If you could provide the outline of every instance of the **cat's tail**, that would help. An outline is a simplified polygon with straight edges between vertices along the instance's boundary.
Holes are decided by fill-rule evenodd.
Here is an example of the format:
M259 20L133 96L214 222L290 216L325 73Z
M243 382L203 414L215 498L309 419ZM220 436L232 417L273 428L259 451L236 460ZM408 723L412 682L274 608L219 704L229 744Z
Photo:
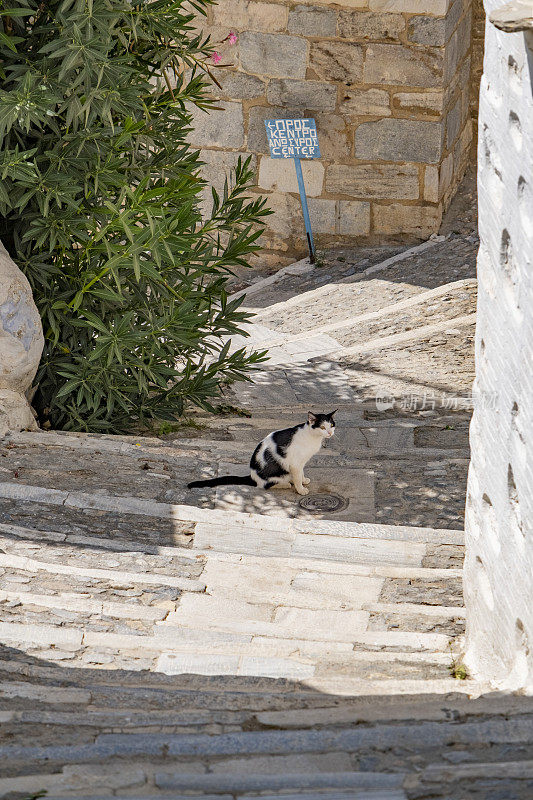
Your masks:
M257 486L256 482L249 476L225 476L222 477L199 481L194 481L187 484L187 488L199 488L226 485L236 485Z

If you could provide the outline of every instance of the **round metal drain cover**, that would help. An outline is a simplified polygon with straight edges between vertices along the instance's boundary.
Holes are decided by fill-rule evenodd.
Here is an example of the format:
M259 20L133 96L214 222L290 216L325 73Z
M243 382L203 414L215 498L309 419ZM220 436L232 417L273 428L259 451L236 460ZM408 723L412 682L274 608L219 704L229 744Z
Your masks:
M339 495L323 493L318 493L302 497L299 501L299 506L311 513L332 513L342 511L348 507L349 501Z

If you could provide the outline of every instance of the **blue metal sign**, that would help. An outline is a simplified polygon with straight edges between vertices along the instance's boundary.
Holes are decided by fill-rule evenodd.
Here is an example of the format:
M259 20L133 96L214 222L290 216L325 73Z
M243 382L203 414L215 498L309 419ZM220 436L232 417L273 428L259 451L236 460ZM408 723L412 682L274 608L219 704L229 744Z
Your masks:
M321 157L318 140L315 119L303 118L301 119L277 119L265 120L267 134L271 157L276 159L285 158L290 158L294 160L310 256L310 262L315 263L315 250L300 158L311 159Z
M277 119L265 120L271 158L321 158L315 120L304 118L302 119Z

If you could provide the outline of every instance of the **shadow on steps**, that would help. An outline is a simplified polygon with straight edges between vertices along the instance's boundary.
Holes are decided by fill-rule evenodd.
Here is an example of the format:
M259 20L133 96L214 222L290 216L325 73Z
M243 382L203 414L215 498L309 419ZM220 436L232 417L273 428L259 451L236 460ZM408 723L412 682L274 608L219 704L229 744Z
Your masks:
M0 798L22 798L46 790L46 797L110 797L117 792L122 796L179 798L194 793L222 800L265 793L280 798L313 791L315 799L396 800L432 797L458 800L531 797L533 782L533 698L493 693L470 700L464 690L476 690L472 684L457 682L457 691L422 681L384 682L382 690L374 684L346 682L337 694L320 692L303 682L230 676L170 675L109 669L73 669L29 656L18 649L0 646L1 689Z

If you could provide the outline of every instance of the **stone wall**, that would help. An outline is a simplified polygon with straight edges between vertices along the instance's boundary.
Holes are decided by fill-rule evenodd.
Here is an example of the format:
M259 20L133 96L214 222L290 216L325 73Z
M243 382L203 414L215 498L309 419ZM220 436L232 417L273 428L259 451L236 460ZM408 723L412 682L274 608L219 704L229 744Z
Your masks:
M239 36L236 46L221 48L224 65L213 70L222 87L218 113L195 112L193 142L204 150L207 177L217 187L240 153L252 154L257 169L258 189L266 195L274 212L262 244L277 263L288 262L305 251L303 228L293 164L269 159L263 120L270 117L312 116L316 119L323 159L303 164L311 216L319 244L398 236L421 239L438 230L442 214L462 175L468 158L472 127L469 98L472 0L342 0L335 5L319 0L307 4L290 0L220 0L210 11L203 29L219 42L234 30Z
M480 244L478 263L479 291L476 343L475 409L471 429L472 460L469 474L466 523L467 551L464 585L467 614L467 663L474 675L508 687L533 686L533 208L533 33L504 33L488 23L484 72L481 86L478 165ZM501 0L485 0L487 13L501 5Z
M481 77L483 70L484 47L486 18L483 4L483 0L472 0L472 43L471 66L471 85L470 89L471 103L471 112L473 124L473 141L472 154L475 159L477 150L476 145L477 144L479 104L479 93Z

